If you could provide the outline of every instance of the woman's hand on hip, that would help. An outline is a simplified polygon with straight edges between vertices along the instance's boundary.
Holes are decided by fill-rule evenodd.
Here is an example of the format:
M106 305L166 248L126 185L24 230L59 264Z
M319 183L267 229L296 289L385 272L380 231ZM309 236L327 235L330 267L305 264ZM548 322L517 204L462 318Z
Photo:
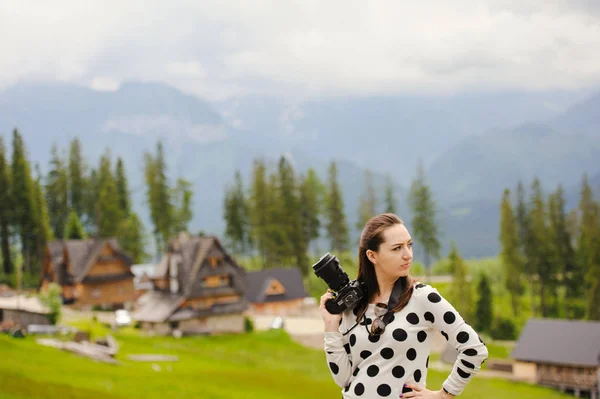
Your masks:
M319 307L321 314L325 327L325 332L339 332L339 325L342 318L342 314L333 314L329 313L325 307L325 302L328 300L333 298L332 292L328 288L328 290L325 294L321 296L320 301L320 305Z
M454 397L453 395L449 394L442 390L436 391L432 391L414 384L405 384L405 387L413 390L410 392L404 393L399 396L403 399L408 398L436 399L449 399Z

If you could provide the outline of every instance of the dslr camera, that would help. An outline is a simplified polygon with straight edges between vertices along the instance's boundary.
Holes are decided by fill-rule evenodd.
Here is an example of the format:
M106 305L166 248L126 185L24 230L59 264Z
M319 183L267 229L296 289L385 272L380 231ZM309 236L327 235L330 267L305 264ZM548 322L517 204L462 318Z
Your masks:
M333 292L333 299L326 300L325 307L330 314L341 314L344 310L354 308L359 301L364 297L365 291L363 284L355 280L350 280L348 276L341 267L336 256L332 255L328 252L319 259L312 267L314 272L317 276L325 281L328 286Z

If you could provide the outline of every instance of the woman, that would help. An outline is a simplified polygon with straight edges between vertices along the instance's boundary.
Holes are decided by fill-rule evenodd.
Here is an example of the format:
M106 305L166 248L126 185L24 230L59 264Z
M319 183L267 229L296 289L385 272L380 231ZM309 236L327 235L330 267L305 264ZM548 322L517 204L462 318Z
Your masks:
M325 351L330 370L336 384L343 388L342 393L344 399L355 398L451 398L461 393L488 355L487 348L472 327L468 325L454 308L431 286L414 282L409 273L413 257L411 236L401 220L395 214L381 214L369 220L363 230L360 240L358 280L362 282L366 292L363 301L353 309L338 315L328 313L324 305L333 296L329 290L321 297L320 308L325 328ZM439 331L457 351L458 355L452 371L439 390L425 389L431 342L435 330Z

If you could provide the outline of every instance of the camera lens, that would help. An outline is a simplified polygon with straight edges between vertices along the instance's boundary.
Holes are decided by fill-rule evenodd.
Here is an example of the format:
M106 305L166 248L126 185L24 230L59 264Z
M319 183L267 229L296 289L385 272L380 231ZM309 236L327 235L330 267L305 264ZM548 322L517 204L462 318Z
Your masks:
M349 277L340 266L337 258L329 253L328 253L323 256L312 266L315 274L326 282L330 289L337 292L349 282Z

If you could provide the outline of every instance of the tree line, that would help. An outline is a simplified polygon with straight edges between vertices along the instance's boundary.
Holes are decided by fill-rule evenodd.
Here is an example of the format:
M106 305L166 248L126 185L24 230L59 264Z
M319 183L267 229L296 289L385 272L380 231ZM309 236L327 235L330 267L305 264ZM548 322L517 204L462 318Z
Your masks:
M504 190L501 205L500 237L501 247L500 255L505 271L505 286L511 297L512 312L517 316L522 310L522 298L528 290L531 309L534 316L600 320L600 235L600 203L596 201L586 175L584 175L581 185L579 205L567 212L564 189L559 185L554 192L544 195L541 183L537 178L532 181L528 196L523 184L519 181L512 199L510 188Z
M235 254L258 255L264 268L294 264L305 276L310 272L307 254L319 239L327 240L330 251L339 253L350 249L350 229L345 211L343 194L339 184L337 163L333 160L329 165L325 179L320 178L312 167L306 173L297 174L287 157L280 157L275 167L269 168L264 159L255 159L249 184L245 184L240 172L236 171L233 183L227 187L223 205L226 243ZM438 228L435 222L436 208L429 187L425 184L422 168L419 168L418 174L411 187L408 200L414 215L412 222L413 233L428 254L439 256ZM397 203L393 180L387 175L382 191L377 189L373 173L366 169L363 179L363 188L358 207L356 229L360 232L367 221L378 213L385 212L396 213ZM382 198L376 198L379 191L383 193Z
M50 151L51 155L47 173L43 175L38 164L32 169L22 135L16 128L12 135L12 153L8 154L9 149L0 135L0 255L2 266L1 270L6 277L14 276L17 265L22 265L23 271L35 280L39 277L47 244L52 240L98 238L117 238L121 246L136 264L148 258L145 229L137 213L132 210L131 192L123 159L119 157L114 161L110 151L106 149L95 168L85 159L80 141L76 138L71 141L66 151L61 151L55 144ZM144 168L146 196L154 228L152 232L159 253L165 250L169 238L178 231L185 230L192 216L192 195L191 184L183 178L178 178L174 184L169 181L163 148L159 141L155 154L148 153L144 154Z

